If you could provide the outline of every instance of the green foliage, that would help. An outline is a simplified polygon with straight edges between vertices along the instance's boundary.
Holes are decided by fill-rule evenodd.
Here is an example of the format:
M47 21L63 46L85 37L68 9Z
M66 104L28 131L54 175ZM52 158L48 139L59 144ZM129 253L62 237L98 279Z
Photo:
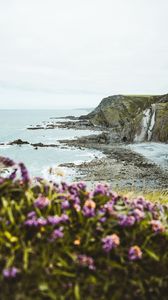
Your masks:
M137 299L167 299L168 285L168 222L168 209L166 204L156 204L139 197L131 200L111 192L107 186L99 185L92 191L88 191L83 182L69 185L63 184L59 186L51 182L39 181L26 183L17 179L0 179L0 300L27 300L31 299L38 300L70 300L97 299L102 300Z

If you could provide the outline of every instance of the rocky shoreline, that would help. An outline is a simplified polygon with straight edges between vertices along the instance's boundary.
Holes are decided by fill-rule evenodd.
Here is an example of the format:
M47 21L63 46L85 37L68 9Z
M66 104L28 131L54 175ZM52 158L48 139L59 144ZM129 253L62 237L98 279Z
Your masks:
M69 117L59 118L56 119L61 119L61 121L54 121L54 118L52 118L52 121L45 124L40 125L32 126L27 127L27 130L49 130L58 128L62 129L66 129L83 130L91 130L95 131L102 130L102 126L94 126L89 120L85 119L81 119L71 116L72 119L69 119Z
M60 167L67 167L76 169L76 174L75 181L83 180L89 183L94 184L97 182L106 182L115 188L125 189L129 188L142 191L164 190L168 190L168 171L162 168L154 163L149 161L143 156L129 149L127 149L125 145L116 143L112 144L108 144L107 137L106 133L103 140L103 134L99 134L101 135L97 135L79 138L74 140L64 140L58 141L62 144L71 147L84 148L88 148L98 150L104 153L106 155L102 158L97 158L89 162L85 162L78 165L74 164L61 164Z
M100 131L100 134L94 134L71 140L68 139L64 140L60 140L53 144L31 143L19 139L7 144L10 145L16 145L20 146L28 144L38 150L39 147L57 147L61 148L74 147L80 149L93 149L98 150L105 155L101 158L96 158L91 161L79 164L69 163L60 164L59 167L64 167L73 169L76 171L76 175L74 179L76 181L84 180L90 184L94 184L98 182L106 182L114 188L127 189L129 188L142 191L161 190L168 190L168 170L165 170L154 163L148 160L143 156L127 148L127 141L119 142L115 131L103 126L95 126L84 118L77 118L72 116L63 118L58 122L52 121L43 125L39 125L32 127L31 126L26 129L31 130L50 129L61 128L81 130L89 129L93 131Z

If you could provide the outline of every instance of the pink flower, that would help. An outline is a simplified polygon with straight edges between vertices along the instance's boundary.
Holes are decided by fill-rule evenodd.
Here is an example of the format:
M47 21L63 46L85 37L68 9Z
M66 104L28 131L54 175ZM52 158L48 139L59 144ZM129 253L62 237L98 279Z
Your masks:
M158 220L152 220L150 223L152 227L152 230L155 232L164 232L165 230L165 228L163 224Z
M89 256L85 255L78 255L77 258L77 263L83 267L87 267L91 270L95 270L95 267L93 258Z

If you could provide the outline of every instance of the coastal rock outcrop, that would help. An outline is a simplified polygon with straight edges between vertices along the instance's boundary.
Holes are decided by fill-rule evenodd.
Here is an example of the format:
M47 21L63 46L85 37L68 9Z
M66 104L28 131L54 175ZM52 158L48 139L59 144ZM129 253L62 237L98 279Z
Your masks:
M30 143L28 141L24 141L20 139L18 139L13 141L7 144L10 145L20 145L18 146L22 145L26 145Z
M168 142L168 94L162 96L136 95L121 95L111 96L103 99L96 109L94 110L86 116L81 116L80 119L88 119L92 125L97 126L101 126L108 129L111 136L117 137L119 141L130 142L157 141L164 142Z

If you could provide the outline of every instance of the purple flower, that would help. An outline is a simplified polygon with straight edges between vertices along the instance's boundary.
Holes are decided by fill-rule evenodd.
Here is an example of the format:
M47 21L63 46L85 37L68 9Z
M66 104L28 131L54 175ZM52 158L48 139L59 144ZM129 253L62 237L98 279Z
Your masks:
M6 278L15 278L19 272L19 270L15 267L8 267L10 268L5 268L3 271L3 276Z
M40 208L38 209L42 209L48 206L50 203L49 199L43 196L44 195L39 195L39 196L35 201L34 203L35 207Z
M29 176L28 171L24 164L22 163L19 164L19 165L21 173L22 179L24 183L28 183L30 179Z
M96 204L93 200L89 199L87 200L86 200L84 204L83 208L82 212L83 211L84 216L88 217L92 217L95 216L95 212Z
M106 209L103 207L101 207L101 208L97 210L98 215L100 216L104 216L106 212Z
M76 195L77 197L78 193L78 188L76 184L75 183L70 185L69 185L68 189L71 195Z
M89 208L91 207L84 206L82 211L84 216L87 217L94 217L95 215L95 209L93 208Z
M108 253L109 252L114 248L118 247L120 243L120 237L119 239L118 235L114 234L110 235L109 235L102 239L103 246L102 246L104 251Z
M15 170L10 174L9 178L10 180L14 180L16 177L17 169L13 169Z
M63 182L61 183L63 191L67 191L68 187L67 183Z
M114 212L114 200L111 200L107 202L104 206L104 207L109 214L113 214Z
M51 241L53 241L60 238L63 238L64 234L62 231L63 231L63 228L61 227L58 229L56 229L52 232L51 237Z
M5 180L3 179L5 178L0 178L0 184L3 184Z
M37 176L36 175L35 180L40 183L43 182L44 179L41 177Z
M153 212L155 206L154 205L154 204L149 201L146 201L145 207L148 211Z
M136 221L134 216L120 215L119 218L119 224L124 227L129 226L131 226L135 224L135 220Z
M72 202L74 206L74 204L77 205L75 204L80 205L80 198L76 195L71 195L70 199Z
M62 222L66 222L70 220L69 219L68 215L64 214L60 215L62 216L54 215L56 216L48 216L48 222L52 225L56 225Z
M36 216L36 212L34 211L32 211L28 213L27 216L28 218L32 218Z
M66 214L62 214L61 217L60 217L62 222L68 222L69 220L69 216Z
M61 207L64 211L65 210L70 208L70 204L68 200L63 200L65 201L61 202Z
M87 267L91 270L95 270L95 267L93 258L89 256L85 255L78 255L77 258L77 262L80 266L85 267Z
M24 224L31 227L32 226L36 226L34 227L38 226L38 223L36 218L34 217L30 219L29 219L24 222Z
M11 167L15 165L15 162L12 160L8 158L4 157L0 157L0 164L1 162L4 166L5 167Z
M141 221L144 217L145 216L144 212L136 208L136 209L133 210L133 214L136 220L137 221Z
M37 219L37 224L40 226L45 226L47 224L47 220L45 218L41 217Z
M164 232L165 230L165 228L163 224L158 220L152 220L150 223L151 227L152 225L152 230L156 233Z
M101 195L107 195L108 196L109 195L108 191L109 193L108 189L108 186L107 185L99 184L98 184L95 189L93 195L95 196L100 194Z
M77 187L81 190L85 191L86 189L86 184L83 182L79 182L78 184L77 182Z
M132 246L129 250L129 253L128 254L129 260L133 260L131 261L137 260L142 258L142 252L139 246L135 245L136 246Z
M139 196L137 199L137 203L142 204L144 206L146 202L146 201L143 196Z
M56 215L54 216L48 216L48 219L47 217L49 224L53 225L57 225L58 224L62 221L61 217L60 217Z
M98 220L102 223L103 223L108 219L105 217L103 217Z

